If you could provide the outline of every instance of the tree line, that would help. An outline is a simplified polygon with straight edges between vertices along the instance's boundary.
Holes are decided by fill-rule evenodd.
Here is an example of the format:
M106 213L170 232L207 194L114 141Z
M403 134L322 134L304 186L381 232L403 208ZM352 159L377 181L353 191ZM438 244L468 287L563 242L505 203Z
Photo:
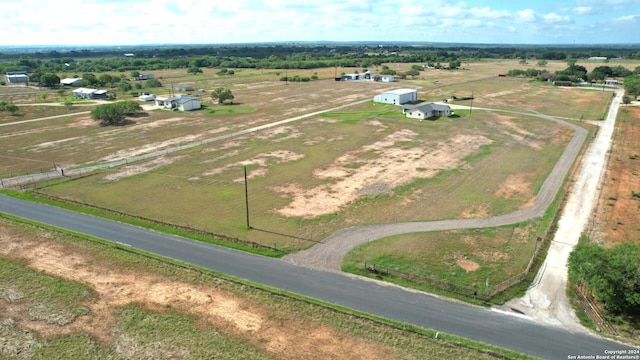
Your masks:
M601 56L609 59L613 58L640 59L640 46L600 47L565 47L525 46L514 47L502 46L447 45L412 45L394 44L376 45L370 44L340 45L270 45L240 46L213 46L151 47L127 48L127 51L135 52L135 57L123 57L123 49L105 48L64 51L8 52L0 53L0 73L11 71L27 71L35 74L37 79L44 73L89 72L124 72L136 70L149 71L166 69L229 68L306 69L333 67L359 67L366 68L392 62L411 63L453 64L460 62L489 58L514 59L537 59L552 60L581 59L593 56Z

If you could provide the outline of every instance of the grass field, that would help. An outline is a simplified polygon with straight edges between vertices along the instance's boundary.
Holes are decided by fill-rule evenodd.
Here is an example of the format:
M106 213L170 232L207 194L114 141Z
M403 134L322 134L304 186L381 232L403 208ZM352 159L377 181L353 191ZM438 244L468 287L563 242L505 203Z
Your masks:
M406 359L444 357L454 359L527 358L517 354L476 344L442 334L437 341L431 331L421 329L405 330L227 280L165 263L85 240L0 219L0 338L2 342L0 357L27 359L79 358L150 359L166 358L267 359L297 359L320 358L343 359L363 358L372 359Z
M221 86L231 88L235 96L234 105L217 105L200 92L205 108L194 112L147 111L132 119L134 124L118 127L101 127L86 115L4 127L0 140L0 177L53 169L54 164L67 169L117 160L205 140L277 121L362 100L366 102L279 126L246 134L108 170L41 189L48 194L135 215L293 251L306 248L335 231L348 226L405 221L484 217L508 213L531 204L541 185L572 135L569 129L531 115L536 111L572 119L600 119L611 96L601 91L555 87L524 79L501 78L498 74L532 65L519 65L517 59L463 63L461 71L424 70L416 79L390 84L332 81L335 73L360 71L364 69L322 69L285 72L289 76L318 76L320 80L305 83L281 82L282 70L237 69L234 76L218 76L215 69L205 69L202 75L187 75L184 69L153 72L164 86L153 91L158 95L168 95L172 86L187 85L208 90ZM419 99L432 100L474 94L474 111L456 110L457 117L425 121L404 119L399 108L365 101L385 89L419 87ZM518 268L531 251L530 241L513 250L513 264L504 261L495 266L475 259L481 270L462 273L452 257L458 245L453 241L452 248L442 247L441 264L433 264L446 279L448 271L466 276L462 282L473 284L488 273L507 276L512 269ZM78 105L72 109L38 106L21 108L23 119L91 108ZM251 231L246 228L243 168L247 169ZM371 258L396 267L403 249L385 259ZM419 263L423 254L416 253L412 270L418 273L430 271ZM565 62L550 62L545 69L552 71L566 68ZM388 64L393 69L404 71L412 64ZM33 90L31 102L42 102L37 89ZM476 110L481 106L497 110ZM447 239L453 235L437 234ZM462 101L453 104L471 105Z
M345 226L386 222L490 216L512 211L529 204L569 138L570 132L549 122L530 117L519 117L480 112L465 117L422 122L405 120L394 107L367 103L352 108L350 112L329 113L290 125L245 136L113 170L47 188L47 193L142 216L245 239L268 245L277 242L279 247L294 250L312 245L308 240L319 240L336 230ZM251 225L256 229L248 231L245 226L245 210L243 166L248 168Z

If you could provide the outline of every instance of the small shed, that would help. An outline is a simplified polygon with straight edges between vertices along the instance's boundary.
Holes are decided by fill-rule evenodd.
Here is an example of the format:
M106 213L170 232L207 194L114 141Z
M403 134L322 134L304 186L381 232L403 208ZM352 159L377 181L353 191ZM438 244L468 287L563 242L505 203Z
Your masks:
M413 105L403 105L403 112L408 118L423 119L435 118L443 116L447 117L451 115L451 108L447 105L432 103Z
M397 89L384 92L382 94L374 96L374 102L378 102L391 104L400 105L410 102L417 101L417 90L411 89Z

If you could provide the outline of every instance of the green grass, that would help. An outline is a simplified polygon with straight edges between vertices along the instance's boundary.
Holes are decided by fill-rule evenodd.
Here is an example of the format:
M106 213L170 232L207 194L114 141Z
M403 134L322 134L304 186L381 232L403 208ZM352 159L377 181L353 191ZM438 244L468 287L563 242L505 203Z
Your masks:
M71 322L78 316L86 314L88 310L82 303L90 299L93 295L91 290L83 285L31 270L23 264L0 258L0 300L12 302L25 303L31 314L32 318L60 325L65 325Z
M205 325L196 325L197 318L177 311L160 312L146 310L133 304L116 309L117 324L115 330L117 342L127 358L181 358L208 359L275 359L272 355L246 341L223 334L211 326Z
M218 290L231 292L263 309L272 321L285 323L292 319L314 326L326 326L342 334L364 339L389 348L396 359L406 359L443 357L455 359L488 358L527 359L531 357L443 333L439 333L436 340L436 331L378 317L328 303L249 282L212 271L192 266L94 238L57 229L54 233L48 232L47 238L53 238L70 251L81 254L102 267L155 273L171 281L182 281L196 287L213 286ZM177 352L189 351L193 354L216 352L223 359L240 351L244 354L255 354L259 358L266 356L252 345L233 336L227 335L210 326L198 321L192 316L167 307L161 311L154 311L132 304L116 309L117 327L113 334L121 346L139 344L138 350ZM37 338L23 338L36 343L36 359L93 358L119 357L113 347L100 344L85 334L50 336L45 343ZM22 225L0 219L5 224L12 224L18 231L33 232L34 227L43 225L24 219L16 219L29 225ZM24 333L15 328L15 335L24 337Z
M118 169L107 170L69 182L54 185L40 190L55 196L82 199L82 202L168 223L187 225L193 229L230 236L271 246L275 243L285 253L310 246L313 242L306 240L320 240L332 232L346 226L379 222L430 220L459 217L462 213L486 208L487 216L516 210L528 199L517 194L507 199L494 196L501 184L510 174L521 174L537 188L546 177L565 143L534 149L511 139L511 134L496 133L491 114L479 112L463 119L444 119L432 122L407 121L398 111L386 106L381 112L380 106L366 103L353 108L353 112L330 112L319 117L307 119L286 127L273 135L246 136L164 156L171 164L117 181L104 181L105 176L119 171ZM338 158L351 151L355 160L344 165L345 169L361 169L366 162L380 158L377 150L362 151L361 149L395 132L407 129L415 133L415 139L400 142L396 147L402 149L425 146L428 149L438 150L438 144L454 134L483 134L495 142L481 147L479 151L463 159L462 166L452 170L441 170L435 178L417 179L407 185L398 187L390 194L361 198L342 207L328 223L322 215L314 218L283 217L273 210L285 207L292 199L273 190L286 184L298 184L305 191L340 180L339 178L322 179L314 175L315 171L330 166ZM242 181L242 164L250 159L264 159L264 166L249 160L249 202L251 223L255 229L268 231L246 230L244 188ZM527 131L538 131L541 142L557 125L532 118L519 122ZM277 157L266 155L284 150L303 157L294 161L283 161ZM267 169L265 175L250 177L256 170ZM213 175L207 175L210 170L223 169ZM421 205L425 203L439 204L437 207ZM343 124L318 119L334 119ZM423 165L420 173L426 173ZM358 119L378 120L375 122Z
M343 270L368 275L363 266L365 262L369 265L375 264L376 269L384 274L388 270L398 271L410 275L430 278L437 282L448 282L458 287L469 289L467 296L473 295L474 288L480 293L486 290L485 284L487 278L491 286L495 285L515 275L524 271L536 246L536 223L491 228L419 233L395 236L363 244L350 251L344 260ZM430 290L434 288L429 282L423 282L419 280L409 281L405 280L401 283L416 288ZM477 269L465 270L462 266L466 263L477 265ZM383 275L386 281L396 282L402 279L389 279Z

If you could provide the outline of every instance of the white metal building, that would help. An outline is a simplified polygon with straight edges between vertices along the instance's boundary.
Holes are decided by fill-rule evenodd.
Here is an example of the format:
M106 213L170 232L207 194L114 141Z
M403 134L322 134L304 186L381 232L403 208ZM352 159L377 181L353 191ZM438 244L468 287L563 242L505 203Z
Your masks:
M28 75L26 71L13 71L11 72L7 72L5 76L5 79L6 83L10 84L17 83L27 83L28 81Z
M60 81L60 85L63 86L80 86L82 79L83 78L65 78L61 80Z
M408 102L417 101L417 90L411 89L397 89L384 92L382 94L374 96L374 102L378 102L391 104L400 105L404 104Z

